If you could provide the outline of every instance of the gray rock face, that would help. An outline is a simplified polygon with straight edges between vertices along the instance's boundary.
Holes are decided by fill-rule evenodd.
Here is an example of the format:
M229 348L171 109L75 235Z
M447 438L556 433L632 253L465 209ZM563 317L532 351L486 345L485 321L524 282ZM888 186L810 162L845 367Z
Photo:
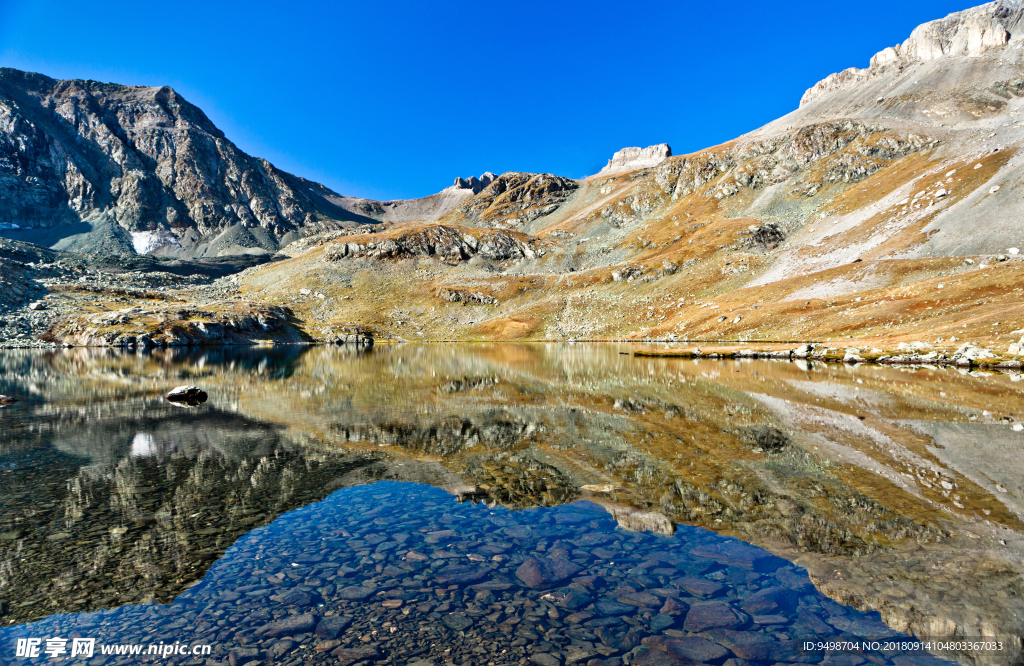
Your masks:
M898 72L911 65L951 57L978 57L1008 44L1012 33L1020 25L1024 11L1020 0L1000 0L949 15L945 18L925 23L917 27L905 42L883 50L872 57L868 68L860 69L853 67L827 77L805 92L800 103L801 107L832 92L852 86L890 71Z
M627 147L616 152L605 167L597 174L602 176L652 167L656 166L672 155L670 146L663 143L642 148L636 147Z
M268 252L302 234L334 228L356 218L310 190L301 179L279 170L265 160L248 156L227 139L202 112L168 87L151 88L74 80L62 81L6 68L0 70L0 231L51 246L83 234L83 229L109 228L119 250L130 253L135 249L156 253L202 255L218 235L228 232L232 242L220 242L218 252Z
M466 189L471 190L473 194L477 194L495 180L497 176L490 172L486 172L478 178L474 176L467 179L459 177L455 179L454 184L450 187L453 189Z

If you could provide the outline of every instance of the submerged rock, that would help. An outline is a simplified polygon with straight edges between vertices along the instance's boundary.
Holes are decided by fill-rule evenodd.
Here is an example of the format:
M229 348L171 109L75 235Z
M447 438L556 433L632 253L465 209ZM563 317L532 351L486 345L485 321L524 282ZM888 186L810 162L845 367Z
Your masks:
M547 557L543 558L530 558L526 559L515 571L516 577L530 588L538 588L555 585L564 581L581 571L583 567L568 559Z
M280 620L272 622L255 631L255 636L280 637L308 632L316 626L316 620L314 616L310 614L304 614L290 616Z
M704 602L692 606L686 616L684 627L685 631L697 633L711 629L739 629L747 623L748 618L734 610L732 606L723 602Z
M352 617L337 615L323 618L317 625L315 629L315 635L322 639L331 640L337 638L353 621Z
M722 646L705 638L694 636L679 638L672 638L664 636L652 636L642 639L642 644L650 648L665 651L670 655L685 662L710 662L729 655L730 651Z

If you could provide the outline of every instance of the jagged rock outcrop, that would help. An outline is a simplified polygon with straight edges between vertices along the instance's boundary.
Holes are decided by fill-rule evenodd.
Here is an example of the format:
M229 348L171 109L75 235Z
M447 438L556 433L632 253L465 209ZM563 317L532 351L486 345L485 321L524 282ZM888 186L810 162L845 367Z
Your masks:
M467 179L459 177L456 178L453 185L449 189L466 189L471 190L473 194L477 194L495 180L496 176L490 172L486 172L478 178L474 176Z
M329 244L324 248L323 257L325 261L336 261L348 258L398 259L416 257L436 257L449 263L459 263L478 255L486 259L500 262L541 256L545 253L538 240L521 233L487 229L474 234L443 225L435 225L395 236L363 243L354 242Z
M978 57L1008 44L1024 18L1024 4L1019 0L1000 0L948 15L944 18L926 23L917 27L905 42L883 50L872 57L868 68L860 69L853 67L830 75L806 91L799 103L803 106L827 94L853 86L886 73L898 73L908 66L949 57Z
M668 199L674 202L703 188L702 195L719 199L735 196L744 188L757 190L792 180L797 185L793 193L813 197L825 183L854 183L863 180L895 160L935 144L933 139L912 134L897 134L880 125L847 120L811 124L767 138L748 141L726 150L709 150L691 155L671 157L653 170L651 179L654 186L643 195L632 193L601 209L599 213L613 228L638 223Z
M536 219L554 212L580 187L575 180L549 174L536 174L516 172L506 172L496 178L476 195L441 218L440 222L476 226L519 227Z
M616 152L606 165L597 175L602 176L657 166L673 155L668 144L662 143L645 148L633 147L626 147Z
M460 289L440 288L437 293L438 298L453 303L459 302L468 304L491 305L497 304L497 300L493 296L477 291L471 291Z
M78 243L77 250L90 250L89 229L100 229L104 251L134 252L134 245L147 252L196 256L271 251L301 235L343 226L356 218L305 186L303 181L239 150L202 112L170 88L116 85L80 80L60 80L3 67L0 71L0 228L7 235L62 249Z

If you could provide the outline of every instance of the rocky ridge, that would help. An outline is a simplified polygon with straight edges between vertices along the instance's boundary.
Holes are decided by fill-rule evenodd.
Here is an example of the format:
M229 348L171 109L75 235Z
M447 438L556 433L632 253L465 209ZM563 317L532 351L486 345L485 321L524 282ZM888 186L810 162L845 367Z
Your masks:
M239 150L202 112L168 87L127 86L78 80L64 81L6 68L0 71L0 202L4 211L0 224L5 234L61 248L91 243L90 235L101 235L108 241L104 250L132 254L136 247L154 253L191 256L214 256L227 253L268 253L307 232L354 224L355 217L310 190L299 179Z
M507 172L500 175L472 198L439 219L440 223L455 223L470 226L493 226L505 228L516 228L555 211L566 201L579 186L576 181L550 174L535 174L515 172Z
M929 22L917 27L905 42L883 50L872 57L868 69L851 68L831 75L806 91L800 102L801 107L824 95L860 84L869 79L890 74L899 74L907 67L940 59L963 57L976 58L1008 45L1014 39L1024 17L1024 7L1019 0L999 0L981 6L953 13L942 19Z

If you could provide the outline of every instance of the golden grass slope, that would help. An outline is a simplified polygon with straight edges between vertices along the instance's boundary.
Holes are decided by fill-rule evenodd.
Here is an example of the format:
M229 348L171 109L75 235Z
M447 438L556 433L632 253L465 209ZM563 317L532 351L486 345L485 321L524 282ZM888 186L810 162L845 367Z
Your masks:
M517 227L528 236L545 240L545 256L503 263L472 259L455 265L432 258L323 260L321 248L246 273L240 281L248 298L292 309L299 326L315 337L317 328L335 322L356 322L371 327L380 338L404 340L597 339L781 340L826 342L892 349L901 342L919 340L954 348L965 339L1004 354L1024 326L1019 254L924 257L915 251L941 230L928 227L1008 169L1017 152L1014 147L979 156L958 154L957 147L936 143L920 133L838 121L790 131L755 144L734 142L695 154L674 157L655 168L579 182L579 188L556 210ZM453 303L437 297L442 289L468 289L494 300L492 304ZM345 240L376 243L423 226L395 225L383 232ZM783 236L778 244L759 242L761 228L777 228ZM324 299L299 296L300 288L324 294ZM868 170L855 169L863 157L872 163ZM481 201L493 205L493 192Z

